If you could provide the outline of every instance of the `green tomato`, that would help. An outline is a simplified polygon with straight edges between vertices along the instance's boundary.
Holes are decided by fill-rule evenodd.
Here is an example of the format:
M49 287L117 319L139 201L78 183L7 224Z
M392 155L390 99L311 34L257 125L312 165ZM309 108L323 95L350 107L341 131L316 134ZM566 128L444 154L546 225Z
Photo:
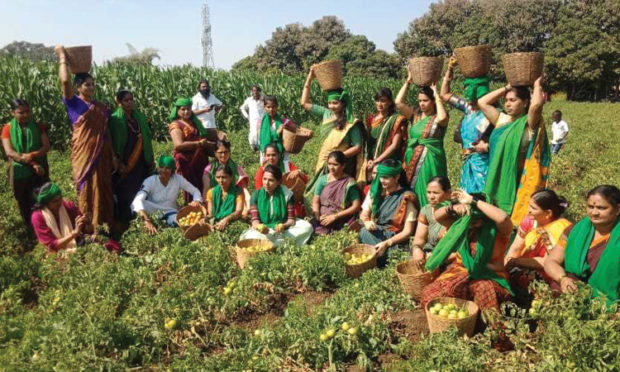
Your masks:
M354 328L350 328L348 331L348 334L351 335L356 335L357 333L357 329L356 327L352 327Z
M341 327L343 331L347 331L350 327L349 323L348 322L344 322L341 326Z
M458 317L456 312L452 312L448 315L448 319L457 319Z
M438 315L442 316L443 317L447 317L449 314L448 310L444 308L443 309L439 311Z
M335 334L335 330L332 328L331 328L326 331L326 335L330 338L334 336Z
M320 337L320 340L324 342L325 341L329 338L328 337L325 333L321 333L319 339Z
M468 313L464 310L460 310L462 311L459 311L457 315L458 319L463 319L467 317L468 315Z
M261 335L261 331L258 329L257 328L254 332L254 336L259 336Z

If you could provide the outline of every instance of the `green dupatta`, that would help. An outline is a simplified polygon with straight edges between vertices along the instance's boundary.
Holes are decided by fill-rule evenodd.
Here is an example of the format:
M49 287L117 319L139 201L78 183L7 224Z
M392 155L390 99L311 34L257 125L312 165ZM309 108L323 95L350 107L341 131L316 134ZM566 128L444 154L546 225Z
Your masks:
M229 188L228 192L223 201L222 196L223 190L219 184L213 188L212 195L213 209L212 211L215 221L219 221L235 212L236 203L235 202L236 197L238 194L239 190L233 183Z
M115 153L119 158L123 157L125 145L126 145L128 137L127 120L121 107L118 107L112 114L109 121L109 126L112 139L113 148ZM145 115L136 109L132 110L132 117L138 122L141 135L142 135L142 148L145 161L149 164L153 164L154 156L152 144L152 133Z
M607 297L607 304L610 305L619 300L620 284L620 220L618 220L611 232L609 240L596 268L588 280L588 284L594 288L593 296L596 297L603 295ZM569 235L565 252L565 266L566 272L573 274L582 279L586 278L590 268L587 262L587 254L593 238L595 230L593 225L589 218L584 218L574 226Z
M379 128L380 131L375 143L374 149L370 148L368 149L367 156L368 158L372 157L374 159L382 154L384 150L385 144L387 142L387 138L390 136L394 126L399 116L400 115L395 113L388 118L385 122L381 128ZM368 144L372 143L369 139ZM395 152L398 153L398 151Z
M282 124L282 117L278 114L274 115L275 130L271 130L271 120L269 115L265 113L263 116L261 123L259 137L259 145L261 152L264 152L267 145L275 143L280 154L283 154L284 150L282 141L277 134L277 130Z
M239 176L238 171L238 167L236 163L230 158L229 158L228 162L225 164L230 167L233 173L233 185L235 185L238 181ZM215 177L217 169L220 165L219 162L215 162L211 164L209 172L210 180L210 185L216 185L217 183Z
M432 271L439 267L449 256L452 253L458 251L461 256L463 264L466 269L471 280L485 279L494 281L507 290L512 295L513 293L507 280L496 273L487 267L492 257L497 233L495 223L482 214L478 209L472 206L472 210L471 215L466 215L461 217L452 224L445 235L438 243L425 266L426 270ZM477 234L476 253L472 258L470 251L470 245L468 235L471 222L478 218L484 218L485 222Z
M25 154L39 150L42 146L41 133L37 125L32 119L26 124L25 131L23 132L21 127L14 117L9 123L10 127L10 138L11 144L14 150L21 154ZM11 162L13 169L13 178L17 180L25 179L34 175L34 171L30 165L21 163L16 161ZM42 156L32 159L47 170L47 156ZM26 135L25 142L23 137L24 133Z
M257 206L260 222L270 228L274 228L278 224L286 222L287 218L287 202L282 186L278 186L274 192L273 197L270 197L264 187L257 191ZM273 208L271 208L271 199L273 203Z

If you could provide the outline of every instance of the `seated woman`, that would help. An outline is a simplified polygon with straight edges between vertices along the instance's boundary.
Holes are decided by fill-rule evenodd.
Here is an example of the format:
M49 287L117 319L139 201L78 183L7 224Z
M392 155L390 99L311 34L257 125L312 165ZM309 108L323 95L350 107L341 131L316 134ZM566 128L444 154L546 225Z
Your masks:
M423 307L433 300L442 297L453 297L474 301L481 310L495 309L499 311L500 304L510 298L512 294L508 281L508 275L504 269L503 263L504 253L509 242L512 229L512 223L507 213L483 200L477 200L462 190L453 193L453 198L458 199L458 203L439 208L435 213L436 221L449 228L427 261L425 267L430 272L449 260L452 253L456 252L456 257L436 280L423 290L421 301Z
M284 149L282 135L284 127L286 127L292 131L296 131L296 125L289 119L278 114L278 102L276 97L272 95L269 95L264 97L264 104L265 112L262 117L260 126L259 135L260 163L264 162L265 148L271 144L275 144L284 161L288 161L289 155Z
M418 213L417 200L413 192L402 187L398 182L401 176L402 168L401 162L390 159L384 161L377 166L377 175L373 181L368 195L365 199L362 206L361 218L364 225L360 232L360 239L361 243L374 245L377 250L378 256L382 256L390 246L402 243L402 248L408 245L408 241L415 229L416 218Z
M558 242L562 234L571 223L566 219L561 217L568 205L565 199L558 196L553 190L545 190L534 193L530 199L528 216L526 216L520 225L517 234L504 259L505 268L510 274L510 279L514 287L527 291L530 282L535 279L542 279L550 283L554 281L544 273L544 264L549 252Z
M551 251L544 265L546 274L558 284L551 287L559 288L563 292L576 291L575 281L587 282L593 288L595 297L606 296L608 306L619 300L620 280L620 189L611 185L600 185L589 191L587 195L587 217L565 230L557 244Z
M147 213L160 212L164 213L160 219L165 220L168 226L174 226L176 215L179 209L177 202L179 191L184 191L192 196L193 200L189 205L199 205L203 200L200 191L179 174L175 174L175 162L173 158L169 156L160 156L157 160L157 174L149 177L144 181L139 192L136 195L131 205L132 210L140 216L144 222L146 231L151 235L156 233L157 229Z
M263 176L265 166L270 165L275 166L280 168L283 174L283 184L292 187L297 180L300 180L305 186L308 182L308 176L303 173L293 162L287 160L283 160L275 144L270 144L265 147L264 154L264 161L256 173L254 185L256 190L259 190L263 185ZM293 197L294 205L295 217L299 218L303 218L306 216L306 212L303 197L297 199Z
M358 213L361 209L361 199L360 191L354 179L344 173L345 157L341 151L333 151L328 156L327 164L328 164L329 173L320 177L317 182L312 203L312 207L314 218L311 222L314 228L314 232L322 236L341 229L346 224L350 224L354 222Z
M448 177L438 176L431 179L427 185L427 194L428 204L421 208L414 238L412 250L413 261L421 270L424 266L427 258L435 247L440 239L445 234L446 228L437 222L434 216L435 210L443 205L445 201L449 200L451 195L451 184Z
M56 183L48 182L41 187L38 191L36 199L35 210L31 216L31 222L35 233L39 242L46 247L48 253L55 253L59 251L64 250L69 253L75 252L78 244L83 241L83 234L87 232L92 234L93 228L90 222L79 210L75 204L68 200L62 199L62 191Z
M228 165L219 165L215 172L215 176L216 186L208 190L206 197L208 214L208 218L213 220L213 227L217 230L224 230L230 222L234 221L240 218L244 209L244 195L243 191L233 184L234 172L232 168Z
M245 204L243 211L243 216L247 217L249 213L249 203L250 195L248 188L249 179L242 166L233 161L231 157L231 145L229 141L223 140L218 140L216 144L215 156L216 162L211 163L206 166L203 173L203 194L206 200L208 190L216 185L216 172L222 165L226 165L232 170L233 182L234 184L244 196Z
M241 235L240 239L269 239L277 245L281 244L285 238L290 238L294 239L298 245L303 245L309 240L312 234L313 230L312 226L306 221L299 219L295 219L292 200L292 192L286 187L281 185L282 179L282 171L277 167L272 165L268 165L264 168L263 179L263 187L252 194L250 214L251 214L251 228L247 230Z

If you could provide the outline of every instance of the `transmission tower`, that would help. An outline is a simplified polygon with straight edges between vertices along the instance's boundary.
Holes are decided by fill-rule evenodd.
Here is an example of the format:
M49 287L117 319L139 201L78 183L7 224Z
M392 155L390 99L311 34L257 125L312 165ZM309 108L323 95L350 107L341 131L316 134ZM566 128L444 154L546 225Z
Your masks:
M211 27L209 9L208 5L206 0L202 8L202 14L203 32L202 36L203 58L203 66L205 67L214 68L214 63L212 43L211 34Z

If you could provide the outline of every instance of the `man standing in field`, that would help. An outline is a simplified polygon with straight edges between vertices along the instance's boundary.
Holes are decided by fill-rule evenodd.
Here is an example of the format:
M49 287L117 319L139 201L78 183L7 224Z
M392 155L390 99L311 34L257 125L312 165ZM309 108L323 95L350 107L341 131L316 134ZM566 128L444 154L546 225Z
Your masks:
M562 118L562 112L559 110L555 110L552 115L553 120L552 125L552 142L551 140L552 147L551 151L553 155L557 154L560 150L565 142L569 129L568 125Z
M202 79L198 85L198 92L192 99L192 111L202 123L203 126L208 130L217 130L217 126L215 116L222 108L222 103L218 98L211 94L209 81Z
M259 147L259 136L258 136L261 119L264 113L264 104L261 89L258 85L253 85L251 88L251 96L246 99L240 107L241 114L249 121L249 134L248 139L251 146L254 151L257 151Z

